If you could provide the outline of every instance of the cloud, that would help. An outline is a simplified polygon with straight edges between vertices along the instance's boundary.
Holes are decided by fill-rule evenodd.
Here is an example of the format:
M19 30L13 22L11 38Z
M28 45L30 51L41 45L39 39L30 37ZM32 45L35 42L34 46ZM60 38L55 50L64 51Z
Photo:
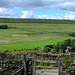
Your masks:
M66 19L75 20L75 12L68 12L70 13L65 13L67 14L63 17Z
M64 19L71 20L75 20L75 12L66 12L66 14L64 15L48 15L42 14L44 15L38 15L32 11L22 11L21 19L22 18L30 18L43 19Z
M56 15L50 15L42 14L44 15L39 15L34 12L30 10L26 11L22 11L21 14L23 15L18 15L16 11L13 10L15 9L6 8L8 9L4 8L0 8L0 17L14 18L30 18L43 19L64 19L71 20L75 20L75 12L70 11L65 13L64 15L54 14Z
M0 17L9 17L16 18L14 17L19 18L19 17L24 18L45 18L50 19L48 18L57 19L63 19L61 18L70 19L75 19L75 13L74 15L75 9L75 1L73 0L0 0ZM53 15L44 15L46 14L42 15L38 15L32 11L22 11L22 14L24 15L19 16L15 10L14 12L14 8L20 8L29 10L36 9L42 9L40 10L45 9L55 9L66 10L69 12L64 15L55 15L57 14Z
M22 11L21 19L22 18L35 18L35 13L32 11Z
M43 19L62 19L62 16L56 15L37 15L36 19L37 18L40 19L38 18Z
M0 8L0 17L12 17L12 19L15 15L15 11L8 8L9 9L4 8Z
M73 0L0 0L0 7L3 8L18 8L31 9L49 9L54 8L64 10L75 11L75 1Z

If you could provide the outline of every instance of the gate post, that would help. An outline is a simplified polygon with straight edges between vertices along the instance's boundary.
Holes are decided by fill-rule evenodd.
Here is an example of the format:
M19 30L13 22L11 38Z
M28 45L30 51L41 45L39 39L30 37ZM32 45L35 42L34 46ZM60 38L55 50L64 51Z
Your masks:
M26 55L24 53L24 61L23 59L24 63L24 75L32 75L32 69L33 67L32 62L32 58L26 58Z
M33 63L33 75L36 75L36 64L34 60Z
M27 71L26 62L26 57L25 53L23 58L24 70L24 75L27 75Z
M63 60L64 59L60 58L58 63L59 73L58 71L59 74L57 75L62 75L62 71L63 65Z
M36 62L34 61L35 59L34 55L32 58L33 62L32 63L33 68L32 72L33 74L31 75L36 75Z

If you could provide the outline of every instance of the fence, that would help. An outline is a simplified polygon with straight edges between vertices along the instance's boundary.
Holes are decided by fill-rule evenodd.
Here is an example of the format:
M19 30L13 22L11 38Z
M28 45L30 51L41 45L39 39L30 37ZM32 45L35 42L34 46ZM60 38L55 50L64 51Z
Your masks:
M73 71L71 72L75 73L75 65L73 62L70 67L64 67L63 64L63 59L61 57L63 56L56 55L58 56L54 55L55 56L51 55L47 54L49 55L46 54L45 55L43 54L35 54L37 53L31 54L33 53L27 54L17 54L15 55L3 53L4 54L0 54L0 61L1 59L0 64L0 68L1 74L0 75L3 75L5 72L5 75L12 75L10 74L15 75L36 75L36 67L48 68L48 69L52 68L50 69L58 69L58 75L67 75L67 73ZM36 62L40 62L49 63L58 64L58 66L57 67L49 66L51 67L47 66L38 66L37 67ZM8 58L12 58L10 59L16 58L20 60L6 61L4 61L8 59ZM6 72L8 71L12 72L9 74ZM39 56L44 56L42 57L41 57ZM34 57L36 58L31 58ZM44 57L45 57L46 58L42 58ZM38 57L36 56L38 55ZM49 56L51 57L48 57ZM55 59L57 60L54 60Z

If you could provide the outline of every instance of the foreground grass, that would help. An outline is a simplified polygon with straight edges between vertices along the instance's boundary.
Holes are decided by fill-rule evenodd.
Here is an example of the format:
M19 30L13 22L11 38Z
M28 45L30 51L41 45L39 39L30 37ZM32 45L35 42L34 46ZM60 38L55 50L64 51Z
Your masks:
M64 40L71 38L69 39L75 39L74 37L64 37L62 38L56 39L45 41L38 42L26 43L13 44L4 45L0 45L0 50L11 50L18 49L16 50L21 49L33 49L37 47L41 47L41 48L45 46L46 45L52 44L63 41Z

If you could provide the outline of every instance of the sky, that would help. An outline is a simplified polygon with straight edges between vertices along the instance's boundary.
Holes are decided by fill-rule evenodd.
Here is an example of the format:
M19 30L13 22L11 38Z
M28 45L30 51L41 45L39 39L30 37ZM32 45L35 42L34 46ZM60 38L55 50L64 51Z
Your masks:
M71 20L75 20L75 0L0 0L0 18L29 18L44 19L62 19Z

